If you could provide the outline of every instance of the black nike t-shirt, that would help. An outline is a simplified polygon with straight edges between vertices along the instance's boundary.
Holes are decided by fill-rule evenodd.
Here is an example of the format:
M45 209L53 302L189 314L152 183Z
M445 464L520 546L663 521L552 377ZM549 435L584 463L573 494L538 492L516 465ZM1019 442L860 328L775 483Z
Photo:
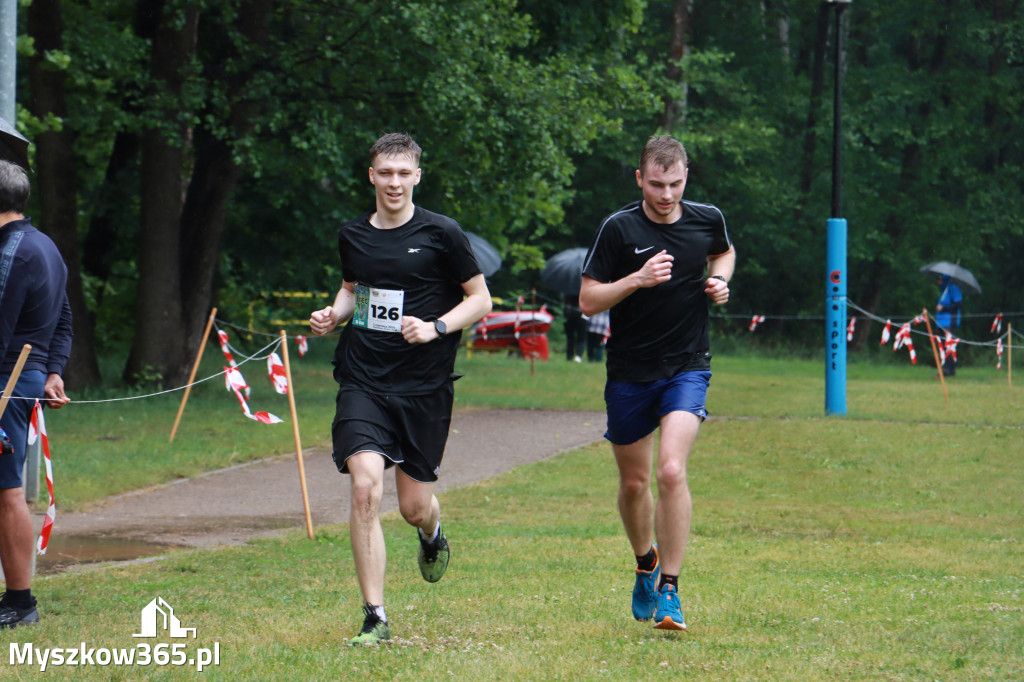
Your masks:
M416 206L411 220L395 229L378 229L371 224L369 212L339 228L338 243L343 279L372 289L403 292L402 311L390 311L391 317L412 316L432 322L464 300L463 284L481 272L467 238L455 220ZM360 327L351 321L344 328L335 353L335 378L340 384L353 383L376 392L405 395L428 394L450 382L461 332L455 331L437 340L423 344L410 344L397 332Z
M674 257L671 280L653 287L639 289L611 308L611 333L607 347L607 377L614 381L645 382L669 377L683 370L708 368L708 302L704 292L707 257L727 252L731 247L723 214L716 206L683 200L683 216L673 224L655 223L645 215L640 201L634 202L605 218L596 235L584 263L583 273L601 283L614 282L642 268L646 261L664 249Z

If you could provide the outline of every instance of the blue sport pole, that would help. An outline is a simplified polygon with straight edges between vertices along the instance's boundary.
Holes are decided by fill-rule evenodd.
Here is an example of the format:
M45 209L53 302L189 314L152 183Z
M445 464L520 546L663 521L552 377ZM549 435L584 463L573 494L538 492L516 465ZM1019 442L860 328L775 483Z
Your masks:
M846 373L847 345L846 334L847 294L846 272L847 262L847 221L842 218L830 218L827 223L827 241L826 268L827 272L826 293L826 395L825 410L828 415L845 415L847 411L846 402Z

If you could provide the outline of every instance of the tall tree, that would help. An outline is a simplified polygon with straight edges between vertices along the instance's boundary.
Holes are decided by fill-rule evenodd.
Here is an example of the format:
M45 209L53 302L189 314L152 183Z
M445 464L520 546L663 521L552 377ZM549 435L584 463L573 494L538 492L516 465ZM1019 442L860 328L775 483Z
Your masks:
M682 62L690 55L690 31L693 9L693 0L675 0L673 7L671 41L666 71L667 79L672 89L666 94L664 108L660 121L660 129L671 132L676 126L682 127L685 123L687 102L688 86L683 76Z
M135 309L135 335L123 378L131 383L156 378L175 382L185 375L185 335L181 295L182 279L180 265L183 251L180 239L184 195L186 188L187 141L189 136L189 120L181 106L187 99L188 70L195 58L199 15L198 6L188 5L181 9L162 0L141 0L140 9L157 23L149 66L151 79L145 96L154 104L141 135L141 191L139 249L139 283Z
M70 390L97 385L101 379L94 349L93 329L80 275L80 252L78 238L78 206L72 133L62 122L67 115L65 92L66 66L64 62L62 9L60 0L37 0L28 7L28 32L34 43L34 53L29 63L29 77L31 90L30 111L39 121L57 121L37 134L34 141L36 147L35 166L41 218L38 226L52 237L63 255L69 271L67 288L72 311L74 342L64 378Z

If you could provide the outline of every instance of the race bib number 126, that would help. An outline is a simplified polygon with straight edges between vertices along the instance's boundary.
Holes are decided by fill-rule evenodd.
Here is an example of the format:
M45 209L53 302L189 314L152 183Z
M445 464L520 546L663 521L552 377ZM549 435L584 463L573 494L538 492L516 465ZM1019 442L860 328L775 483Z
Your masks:
M354 326L385 332L401 332L401 322L403 314L404 291L372 288L365 285L358 284L354 285L355 300L355 309L352 320Z

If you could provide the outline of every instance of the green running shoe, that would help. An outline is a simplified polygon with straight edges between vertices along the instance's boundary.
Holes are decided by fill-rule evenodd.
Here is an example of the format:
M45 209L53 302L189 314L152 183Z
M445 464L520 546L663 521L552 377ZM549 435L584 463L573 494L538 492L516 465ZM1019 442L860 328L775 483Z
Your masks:
M655 623L654 628L663 630L682 631L687 630L679 599L674 586L666 583L659 591L657 597L657 609L654 617Z
M637 567L635 571L636 575L632 598L632 612L635 619L641 621L646 621L651 619L655 612L657 595L656 586L660 568L660 559L657 553L657 544L653 546L656 561L653 570L645 571Z
M448 542L443 530L439 526L438 536L432 543L423 539L421 534L417 531L417 536L419 540L418 563L422 576L427 582L436 583L442 578L446 571L450 557L450 550Z
M384 641L391 639L390 629L387 623L380 618L372 608L364 605L363 607L365 616L363 625L360 634L348 640L349 646L375 646Z

